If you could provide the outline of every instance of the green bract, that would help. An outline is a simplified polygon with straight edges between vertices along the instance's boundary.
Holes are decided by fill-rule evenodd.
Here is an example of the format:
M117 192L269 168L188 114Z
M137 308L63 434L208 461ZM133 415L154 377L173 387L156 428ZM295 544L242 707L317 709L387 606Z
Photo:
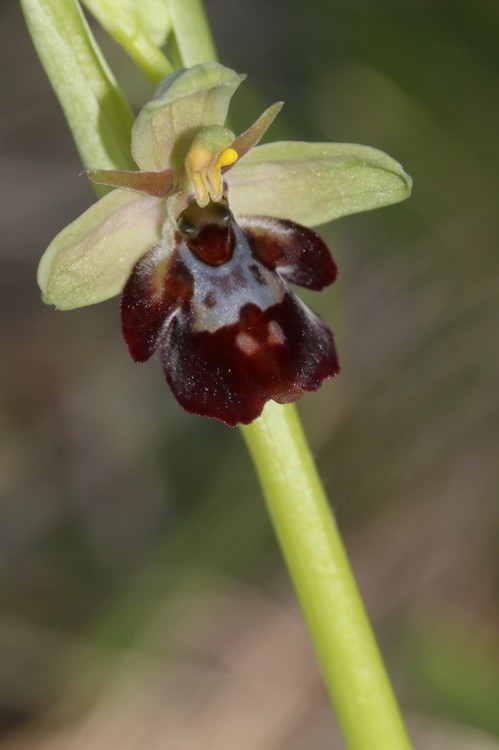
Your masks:
M83 0L84 4L110 34L120 42L124 38L133 42L138 40L141 35L146 35L159 47L165 45L171 28L171 24L167 6L163 0Z
M160 48L166 41L171 28L170 16L164 0L82 0L84 4L95 17L106 31L126 50L155 86L162 78L172 72L172 66Z
M84 167L93 166L94 159L99 159L99 167L125 169L135 167L129 150L133 114L111 71L105 61L76 0L21 0L21 5L34 43L44 68L62 107L77 146Z
M45 301L61 309L85 306L113 296L121 291L138 259L159 241L172 248L176 218L191 200L220 200L223 190L234 214L253 214L288 219L307 226L316 226L338 217L395 203L409 197L412 181L399 164L381 151L361 145L284 142L255 146L279 111L281 103L274 104L244 133L231 143L230 131L223 130L230 99L244 77L213 61L175 72L161 83L152 100L143 107L132 129L132 154L141 171L135 173L99 170L89 174L96 182L116 186L116 190L99 201L55 238L41 260L38 277ZM220 132L223 138L212 136Z

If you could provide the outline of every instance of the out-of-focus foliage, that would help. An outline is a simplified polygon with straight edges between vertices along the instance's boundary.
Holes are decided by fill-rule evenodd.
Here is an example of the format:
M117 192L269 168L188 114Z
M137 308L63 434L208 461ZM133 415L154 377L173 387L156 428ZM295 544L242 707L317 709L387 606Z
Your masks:
M0 6L1 69L9 72L2 91L1 326L2 345L0 439L0 749L115 748L126 749L201 746L323 750L332 747L332 721L246 454L236 431L181 413L163 383L158 367L133 365L120 338L117 301L70 313L57 313L41 304L34 276L40 255L54 235L93 201L60 112L32 49L16 2ZM405 204L340 220L323 229L342 273L335 290L309 299L336 332L343 370L341 376L302 402L301 410L371 614L419 747L488 750L499 747L497 721L490 693L498 681L490 654L497 653L497 500L499 271L497 201L499 102L497 98L499 10L492 0L473 3L312 0L307 3L207 0L222 62L251 76L234 100L232 128L239 133L273 100L287 102L270 137L367 143L396 157L414 178L414 196ZM96 29L109 63L137 109L150 94L130 61Z

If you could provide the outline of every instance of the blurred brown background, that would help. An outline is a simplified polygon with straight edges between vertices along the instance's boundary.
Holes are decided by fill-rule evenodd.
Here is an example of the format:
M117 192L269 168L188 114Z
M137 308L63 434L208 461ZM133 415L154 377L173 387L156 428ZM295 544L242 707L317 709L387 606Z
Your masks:
M35 278L38 259L51 238L93 201L60 111L34 53L16 1L2 0L0 7L1 126L0 299L2 364L0 374L0 750L160 750L255 750L323 750L342 747L239 432L181 413L165 384L159 362L134 366L120 337L117 300L62 314L41 304ZM300 409L380 642L418 748L426 750L491 750L499 748L497 577L499 255L497 251L499 7L495 2L297 0L206 0L222 63L250 75L234 99L232 122L237 132L247 127L269 103L282 98L287 104L269 137L360 142L379 147L401 161L416 183L409 202L341 220L321 230L340 266L341 278L330 291L306 297L336 332L343 367L341 377L301 401ZM149 89L122 51L96 28L106 56L135 107L141 107Z

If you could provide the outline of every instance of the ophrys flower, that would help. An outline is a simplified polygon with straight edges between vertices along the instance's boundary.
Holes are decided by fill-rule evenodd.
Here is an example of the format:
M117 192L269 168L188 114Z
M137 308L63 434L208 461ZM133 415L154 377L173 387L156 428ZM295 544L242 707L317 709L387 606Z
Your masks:
M333 282L337 271L324 242L309 227L340 216L392 203L409 196L411 182L399 164L378 150L356 145L285 142L256 146L282 106L275 103L244 133L237 138L225 125L229 101L243 77L216 63L206 63L168 76L139 114L132 133L132 154L139 168L137 172L91 171L92 180L116 187L56 237L40 262L39 281L46 302L68 309L97 302L123 291L121 309L123 333L134 361L146 361L159 347L166 377L180 405L194 413L217 418L231 425L256 419L267 400L293 401L339 372L337 357L330 329L288 288L288 282L317 290Z

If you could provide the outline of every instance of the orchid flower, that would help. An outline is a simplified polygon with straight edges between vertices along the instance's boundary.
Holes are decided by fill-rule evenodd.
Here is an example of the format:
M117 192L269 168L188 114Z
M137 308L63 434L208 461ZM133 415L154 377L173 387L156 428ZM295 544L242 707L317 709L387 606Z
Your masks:
M132 130L131 152L139 171L91 170L88 175L94 182L115 188L60 233L49 246L40 263L38 278L45 302L65 310L95 303L121 293L122 330L133 361L145 362L159 349L166 378L179 404L189 412L219 419L229 425L246 424L258 417L269 398L281 403L294 401L340 371L332 334L325 323L296 296L289 283L318 291L335 281L336 267L323 240L310 228L341 216L397 202L409 196L411 181L397 162L375 148L346 144L282 142L256 146L283 104L271 105L247 131L237 137L225 125L230 99L244 77L212 61L168 75L139 114Z

